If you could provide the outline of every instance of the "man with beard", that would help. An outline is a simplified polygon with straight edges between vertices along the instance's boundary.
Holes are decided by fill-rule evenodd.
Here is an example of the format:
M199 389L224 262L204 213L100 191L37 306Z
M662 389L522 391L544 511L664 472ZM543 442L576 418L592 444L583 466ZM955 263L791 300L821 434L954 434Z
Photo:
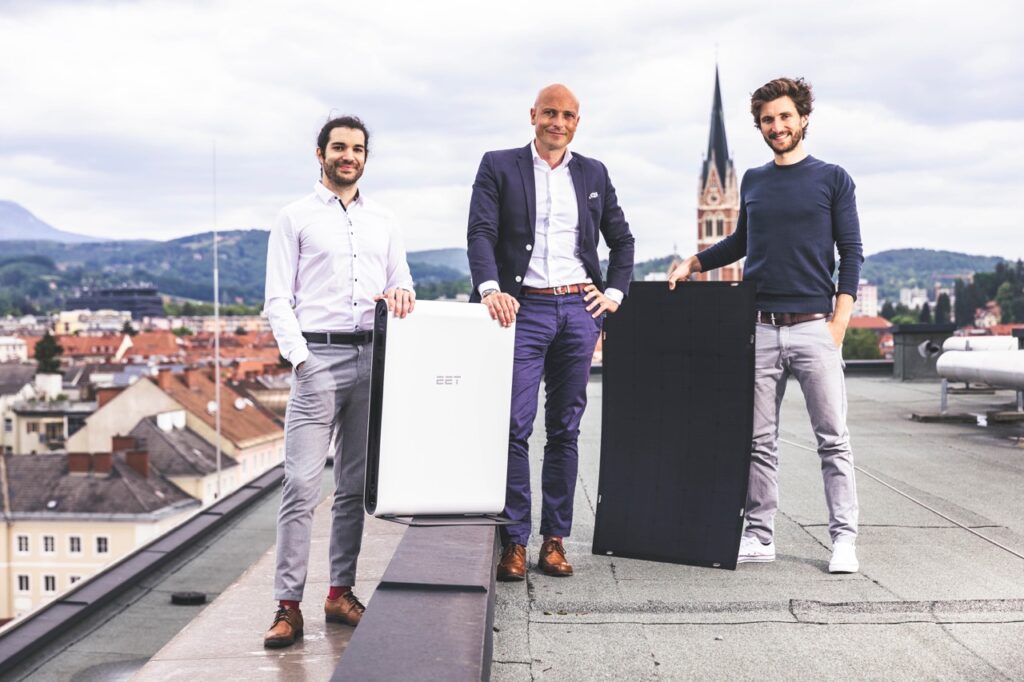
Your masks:
M771 163L746 171L741 186L740 212L735 232L710 248L683 261L669 275L669 288L693 274L726 265L746 256L744 279L755 283L757 314L753 438L745 527L738 562L769 562L775 560L774 519L778 504L777 465L778 418L788 376L793 375L800 384L816 439L830 518L829 529L833 548L829 572L850 574L860 569L855 551L858 509L853 459L846 422L846 399L841 346L854 304L863 254L853 181L843 168L811 157L803 148L813 101L811 86L802 79L778 78L755 90L750 101L754 123L775 155ZM838 288L833 282L836 249L839 253Z
M516 321L516 329L505 515L515 523L501 528L504 547L496 578L507 582L526 578L526 545L531 532L531 500L528 443L537 409L539 385L544 378L546 439L542 476L543 503L540 530L543 537L537 564L544 574L559 577L572 575L574 569L567 559L562 539L570 534L577 469L579 428L585 406L591 359L606 311L615 313L628 289L633 266L634 241L604 164L568 150L579 121L579 102L567 87L555 84L541 90L530 113L536 138L523 148L486 152L473 185L468 228L468 253L474 289L472 300L484 302L494 319L507 326ZM610 250L605 289L596 246L602 234Z
M369 133L361 120L350 115L328 120L318 135L316 154L322 173L311 194L284 207L272 228L268 244L265 310L281 353L294 367L285 428L285 472L277 534L277 557L274 590L279 606L263 644L272 648L289 646L304 633L300 608L307 572L313 511L320 497L321 477L332 438L336 441L333 470L335 482L330 543L330 589L324 606L326 620L356 626L365 608L352 592L363 527L363 493L373 324L375 301L384 298L393 314L402 318L413 310L415 297L401 237L392 214L361 193L357 186L368 154Z

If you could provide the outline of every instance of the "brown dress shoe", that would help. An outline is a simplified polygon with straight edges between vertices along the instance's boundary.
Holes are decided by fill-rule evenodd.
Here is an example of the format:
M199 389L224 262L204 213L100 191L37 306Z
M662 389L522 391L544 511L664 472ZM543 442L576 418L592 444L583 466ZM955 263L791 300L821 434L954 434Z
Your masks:
M525 546L514 543L509 543L504 547L501 559L498 565L496 573L496 579L503 582L516 581L520 581L524 579L526 575L526 550Z
M543 542L541 546L538 563L538 567L547 575L557 577L565 577L573 575L573 569L566 559L564 546L560 540L555 539L551 539Z
M358 625L366 608L358 599L351 590L344 593L336 599L326 599L324 608L325 612L325 619L329 622L337 622L349 625L354 627Z
M303 618L301 612L296 608L280 607L276 613L272 626L265 635L264 644L265 648L280 648L290 646L294 643L296 639L303 636Z

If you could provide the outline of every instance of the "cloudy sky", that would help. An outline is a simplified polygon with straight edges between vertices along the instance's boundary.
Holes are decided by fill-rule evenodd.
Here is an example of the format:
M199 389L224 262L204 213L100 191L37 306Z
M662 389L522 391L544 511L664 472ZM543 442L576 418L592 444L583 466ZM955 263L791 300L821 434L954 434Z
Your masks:
M268 227L281 205L308 192L316 179L315 134L329 114L357 113L370 124L372 154L361 186L399 213L410 250L462 246L472 178L484 150L525 145L531 138L529 108L538 87L557 80L571 85L581 100L581 122L573 148L606 162L634 232L641 260L694 249L697 178L706 141L716 59L720 69L730 147L739 171L770 159L747 111L750 91L777 75L804 76L815 85L817 101L807 146L812 155L843 165L856 180L866 253L901 247L927 247L1024 258L1024 9L1016 2L703 2L560 3L426 2L249 2L0 0L0 198L18 202L57 228L111 238L165 239L211 229L215 209L220 229Z

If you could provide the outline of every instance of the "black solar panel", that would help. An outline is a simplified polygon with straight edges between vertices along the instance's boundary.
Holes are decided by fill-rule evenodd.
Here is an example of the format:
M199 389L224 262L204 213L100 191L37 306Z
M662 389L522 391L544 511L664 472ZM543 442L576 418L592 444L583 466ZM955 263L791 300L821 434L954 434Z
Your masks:
M593 552L642 559L735 569L741 534L749 468L752 425L754 350L754 287L745 283L684 283L671 293L664 282L638 282L631 285L630 294L620 311L606 319L603 361L601 468Z

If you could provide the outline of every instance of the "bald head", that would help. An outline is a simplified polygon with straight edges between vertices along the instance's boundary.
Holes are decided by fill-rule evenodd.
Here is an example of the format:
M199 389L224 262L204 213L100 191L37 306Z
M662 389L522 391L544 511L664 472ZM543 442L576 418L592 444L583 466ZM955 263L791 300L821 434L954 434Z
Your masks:
M556 83L547 86L541 89L538 93L535 101L534 108L536 109L540 107L542 102L551 98L555 98L561 101L571 101L578 116L579 105L579 101L570 89L566 85Z
M535 129L536 135L535 146L538 152L553 168L560 163L567 147L574 137L579 118L579 102L570 89L563 84L552 84L541 89L538 93L534 106L531 110L531 122Z

